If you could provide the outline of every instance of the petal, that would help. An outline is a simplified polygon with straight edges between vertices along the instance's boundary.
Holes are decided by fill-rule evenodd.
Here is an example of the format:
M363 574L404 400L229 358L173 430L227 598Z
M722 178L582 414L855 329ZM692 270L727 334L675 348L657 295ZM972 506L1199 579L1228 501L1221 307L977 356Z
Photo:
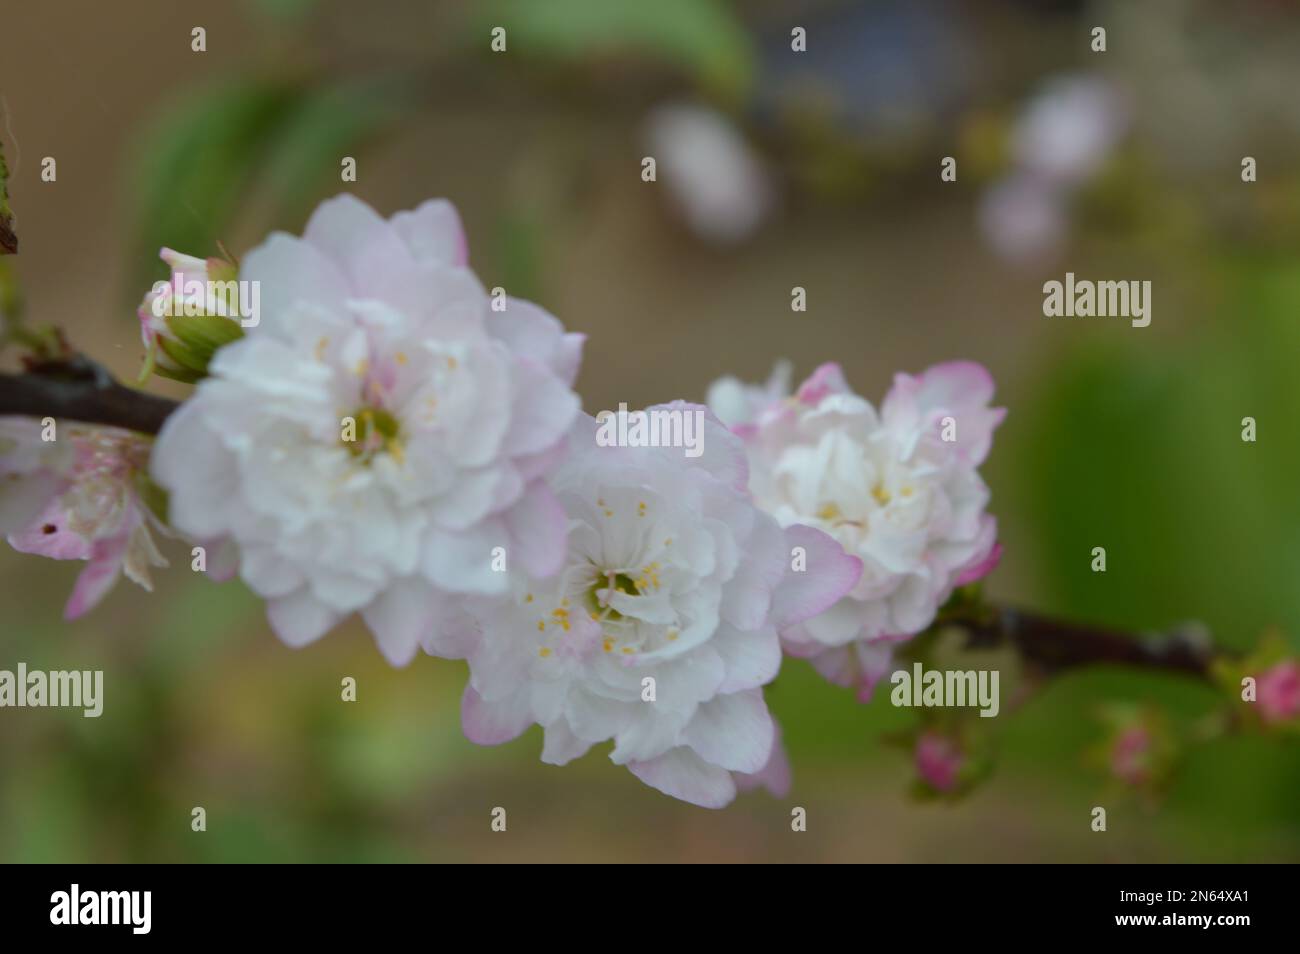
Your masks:
M859 558L848 555L834 539L814 528L796 524L785 529L789 548L802 547L806 557L805 569L799 571L789 568L773 597L772 618L780 631L798 622L808 619L824 611L852 590L861 576L863 565Z
M487 320L489 334L507 344L517 356L527 357L544 365L566 385L572 385L578 370L585 335L565 332L564 327L553 315L531 302L508 298L503 311L490 311Z
M287 645L293 648L300 648L318 639L338 622L341 616L311 595L309 587L304 586L290 595L269 601L267 605L268 618L278 637Z
M469 740L480 745L494 745L507 742L519 736L529 725L532 720L527 693L516 693L492 702L485 701L472 686L467 684L462 699L462 722L464 733Z
M92 610L115 585L120 575L122 553L126 542L124 538L96 542L89 564L79 575L64 613L65 619L73 620Z
M67 511L57 499L50 502L29 525L7 537L10 543L18 552L43 556L58 560L78 559L83 560L91 558L92 542L69 528Z
M767 684L776 676L781 664L781 646L774 629L770 626L757 631L742 631L722 622L709 644L722 659L726 673L724 680L718 690L722 693L731 693Z
M570 729L567 722L562 718L545 727L544 745L541 760L548 764L563 765L585 754L591 748L591 743L578 738Z
M319 249L307 242L282 232L277 232L245 256L240 268L240 280L256 282L259 290L259 333L288 333L282 321L297 305L308 304L327 312L340 314L349 292L341 270Z
M354 196L344 193L321 203L312 214L304 230L303 239L326 255L349 279L351 297L370 297L366 292L381 286L394 270L415 265L415 260L395 229L367 204Z
M826 397L833 394L848 394L849 389L839 365L834 362L828 362L818 367L808 379L800 385L795 396L800 402L810 405L817 405Z
M509 556L518 562L529 575L536 578L549 578L561 568L566 552L568 517L551 489L545 483L538 481L530 485L522 499L502 516L510 538Z
M672 797L707 808L723 808L735 799L736 787L732 774L724 769L706 762L689 747L680 746L650 761L629 763L628 767L634 775L650 786Z
M759 772L751 774L738 773L734 776L738 791L750 791L761 787L766 789L776 798L785 798L790 792L792 781L792 772L788 754L782 740L780 726L776 723L776 734L768 762Z
M489 520L467 530L459 532L436 530L430 534L426 540L422 556L421 567L426 577L437 586L456 593L499 594L505 591L510 574L493 569L495 547L502 547L509 558L509 536L501 520Z
M517 390L510 413L510 424L504 440L504 451L513 456L533 455L544 451L561 440L569 430L580 409L580 402L576 394L561 380L540 363L529 358L516 359L513 373L514 385Z
M406 245L416 262L432 262L464 267L468 264L468 248L462 222L454 205L446 199L433 199L424 202L414 210L398 212L388 221Z
M380 651L393 666L401 667L407 665L414 657L420 645L422 635L430 628L436 591L421 579L405 578L394 582L362 611L362 617L374 635Z
M705 761L732 771L751 773L758 772L769 760L774 739L774 724L760 689L752 689L727 695L718 696L699 706L694 717L682 732L682 740Z

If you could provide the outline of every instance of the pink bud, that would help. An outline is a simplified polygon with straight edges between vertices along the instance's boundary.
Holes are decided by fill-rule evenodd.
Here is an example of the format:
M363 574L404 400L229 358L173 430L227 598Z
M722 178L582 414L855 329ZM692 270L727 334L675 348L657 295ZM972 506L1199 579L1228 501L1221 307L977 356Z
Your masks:
M1137 724L1126 728L1119 733L1112 745L1110 759L1111 772L1122 781L1132 786L1141 786L1150 779L1150 760L1151 736L1146 726Z
M915 762L918 773L929 786L937 791L946 793L956 789L959 779L959 773L966 760L955 740L936 732L926 732L917 739L915 750Z
M1289 659L1275 665L1257 678L1257 701L1262 719L1269 723L1283 722L1300 715L1300 661Z

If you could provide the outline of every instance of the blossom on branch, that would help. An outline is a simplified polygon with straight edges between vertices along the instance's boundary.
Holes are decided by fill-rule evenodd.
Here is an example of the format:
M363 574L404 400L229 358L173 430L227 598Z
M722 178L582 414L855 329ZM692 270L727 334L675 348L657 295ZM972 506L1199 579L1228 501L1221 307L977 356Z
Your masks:
M74 619L93 609L114 586L122 573L146 590L152 591L151 568L168 566L155 544L149 528L161 529L161 525L145 502L150 441L130 432L116 429L65 424L57 443L70 444L73 457L72 468L64 480L53 485L60 489L28 524L9 534L9 542L18 551L63 560L83 560L89 563L78 578L64 613L67 619Z
M389 662L406 664L451 597L505 592L509 575L493 569L498 546L521 568L541 578L557 571L565 551L566 517L543 478L555 465L580 404L570 386L579 365L582 336L566 333L556 319L529 302L489 296L469 267L458 214L446 201L431 201L387 220L347 194L321 204L299 238L278 232L244 258L239 277L260 287L260 321L217 352L195 394L165 423L154 451L153 474L171 494L170 518L177 530L197 540L234 541L242 579L268 602L271 625L288 645L309 644L354 611L360 611Z
M703 414L703 455L690 458L677 446L598 446L595 420L584 415L573 428L568 459L552 481L571 530L560 573L547 581L530 575L516 577L508 599L470 602L475 634L465 651L472 675L463 700L463 724L469 739L486 745L508 741L536 722L546 730L542 760L561 765L582 755L594 744L613 739L611 759L666 794L706 807L726 806L742 784L789 785L784 753L774 750L775 729L760 688L775 678L781 661L779 632L831 606L855 584L862 567L823 533L806 527L781 528L747 499L745 454L741 442L702 409L678 403L666 409ZM457 654L433 637L425 647L439 655Z
M984 511L990 494L978 471L1005 410L989 407L994 383L982 366L964 361L935 365L918 376L898 374L879 411L849 389L837 364L822 365L795 393L755 408L754 392L738 392L735 384L725 379L710 388L709 402L745 441L750 460L750 490L757 505L784 527L804 525L823 530L864 563L863 576L851 592L828 611L783 634L787 651L809 658L821 673L836 684L857 686L864 701L891 666L891 646L927 629L955 588L980 578L995 566L999 555L995 519Z

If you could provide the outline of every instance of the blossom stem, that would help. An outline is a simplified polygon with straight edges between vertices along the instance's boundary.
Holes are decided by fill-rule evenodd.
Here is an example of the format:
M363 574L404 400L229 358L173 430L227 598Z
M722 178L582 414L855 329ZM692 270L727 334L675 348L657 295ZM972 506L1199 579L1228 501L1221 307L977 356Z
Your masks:
M75 420L79 422L119 427L147 434L157 434L166 418L179 406L178 402L132 389L115 380L103 366L79 355L67 360L29 364L29 372L21 374L0 374L0 415L18 415Z
M971 608L947 619L943 623L964 629L968 635L968 646L973 648L1012 647L1025 660L1050 673L1085 665L1110 664L1171 671L1206 678L1216 652L1200 630L1186 627L1163 633L1142 635L1047 616L1036 612L1006 607Z

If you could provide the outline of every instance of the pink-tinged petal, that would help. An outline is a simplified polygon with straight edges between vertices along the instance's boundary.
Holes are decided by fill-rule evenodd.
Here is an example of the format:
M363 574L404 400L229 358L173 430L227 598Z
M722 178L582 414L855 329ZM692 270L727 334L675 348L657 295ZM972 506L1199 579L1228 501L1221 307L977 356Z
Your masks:
M300 648L318 639L338 622L341 616L313 596L309 587L304 586L290 595L269 601L267 605L268 618L278 637L287 645L293 648Z
M802 632L820 644L826 646L840 646L849 644L862 634L866 621L862 602L851 599L841 599L825 610L808 618L802 625Z
M521 358L516 361L514 373L517 390L511 409L510 425L505 437L503 448L510 456L523 456L542 452L561 440L571 427L580 409L580 401L574 392L543 365L529 358Z
M424 581L416 578L407 578L394 582L362 611L362 617L374 635L379 649L391 665L398 667L406 666L415 657L423 635L430 627L434 614L435 590Z
M225 582L233 578L238 573L240 561L239 551L233 540L228 538L201 543L206 552L206 575L215 582Z
M1005 417L1006 409L987 407L994 394L994 382L990 373L980 364L967 361L953 361L932 366L914 378L904 374L897 375L894 385L881 408L886 420L896 420L898 415L907 414L923 425L939 428L943 417L951 416L955 422L956 448L973 466L982 463L990 450L993 432Z
M343 314L344 305L350 294L341 268L316 246L284 233L273 233L266 241L246 255L241 263L240 280L258 283L260 300L259 327L265 332L289 332L282 325L298 304L308 304L332 314Z
M398 212L389 221L417 262L431 262L462 267L468 265L468 246L461 219L454 205L444 198L425 201L414 210Z
M395 229L367 204L354 196L344 193L321 203L312 214L304 230L303 240L327 255L350 280L351 297L361 297L360 292L382 287L384 279L392 275L396 266L415 266L415 260Z
M754 631L767 621L773 594L785 576L790 560L785 534L773 519L761 517L755 521L754 531L745 545L748 558L741 563L735 575L725 588L720 609L723 619L741 630Z
M764 685L773 680L779 671L781 660L781 645L773 628L769 626L757 631L743 631L722 623L711 642L721 659L725 668L725 677L717 692L722 693L731 693Z
M91 542L67 526L68 512L57 499L50 502L31 524L8 537L10 543L17 551L58 560L90 559L93 547Z
M893 671L895 667L893 658L892 641L879 641L877 642L860 642L855 646L859 676L857 700L864 704L871 701L876 686L882 678Z
M736 796L736 785L731 772L707 762L688 747L681 746L648 761L628 763L628 767L634 775L650 786L670 796L706 808L721 808L731 803Z
M817 529L797 524L786 528L787 545L793 556L794 547L803 547L806 559L805 570L796 570L789 566L773 597L772 618L780 631L826 610L851 591L861 577L863 565L859 558L848 555L834 539Z
M661 409L688 414L699 414L704 427L696 437L699 443L699 455L695 457L685 456L685 449L673 448L674 452L683 454L687 464L703 468L718 481L743 493L748 491L749 467L744 445L708 408L703 405L679 400L646 408L649 413Z
M853 646L841 646L826 650L820 649L820 644L813 642L803 642L798 644L786 644L790 654L798 658L806 658L818 673L830 683L846 688L854 684L860 673Z
M705 761L731 771L746 773L758 772L766 765L770 757L775 736L774 724L760 689L752 689L727 695L719 695L701 704L681 734L681 740L688 745Z
M578 371L585 335L565 332L562 324L548 312L531 302L509 298L503 311L489 311L486 326L493 337L503 342L518 356L529 358L544 365L567 385L571 385Z
M438 604L434 618L422 637L421 647L428 655L446 659L466 659L474 652L482 635L479 622L465 607L461 600L449 600Z
M488 595L503 593L507 588L509 573L494 569L494 549L501 546L507 555L507 569L509 565L509 534L502 520L493 518L465 531L435 531L426 539L421 559L421 568L427 579L439 587L454 593Z
M573 733L565 720L561 718L545 727L544 747L541 758L544 763L555 765L563 765L585 754L590 748L592 743L582 740Z
M492 702L483 699L472 685L467 685L462 698L462 724L464 733L469 740L480 745L495 745L510 741L517 737L528 727L532 720L527 692L514 693Z
M122 555L127 544L124 536L97 542L93 547L89 564L79 575L64 613L65 619L72 620L80 617L92 609L103 599L116 583L120 575Z
M1003 550L1001 542L994 544L987 556L962 571L956 579L955 585L960 587L977 581L988 575L999 565Z
M563 441L540 453L521 457L514 458L513 462L521 480L526 483L549 474L563 461L569 449L567 441Z
M561 568L566 551L568 518L562 506L549 487L543 482L538 481L531 484L520 501L502 516L510 537L509 558L517 561L530 576L537 578L549 578Z
M775 736L770 756L767 763L759 772L751 774L739 773L735 774L735 782L738 790L743 792L765 787L775 798L784 798L788 796L792 783L792 770L787 750L783 743L780 724L774 721Z
M0 534L9 534L11 544L17 534L30 526L53 501L67 488L68 484L51 473L41 472L26 474L5 474L0 470L0 477L6 480L0 496Z
M831 394L847 393L849 389L839 365L834 362L828 362L818 367L806 381L801 384L796 393L797 400L808 405L816 405Z

